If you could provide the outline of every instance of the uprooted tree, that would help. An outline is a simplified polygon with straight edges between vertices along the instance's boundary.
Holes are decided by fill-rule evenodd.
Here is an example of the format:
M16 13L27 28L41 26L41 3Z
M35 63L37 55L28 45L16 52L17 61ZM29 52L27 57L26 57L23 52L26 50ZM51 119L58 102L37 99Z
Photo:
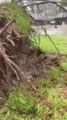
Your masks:
M39 47L35 47L32 43L29 37L30 27L30 19L28 15L27 15L25 10L21 9L19 6L14 3L5 3L0 5L0 86L1 90L5 91L8 87L12 85L16 85L17 83L18 82L22 80L27 80L29 82L31 80L33 80L40 77L44 77L48 72L52 65L59 66L58 58L59 58L58 54L47 54L42 51Z
M25 12L26 11L21 10L21 8L17 5L13 3L4 3L6 4L1 4L0 7L0 80L1 78L0 83L3 84L5 82L9 84L10 84L10 83L9 79L11 78L11 74L14 74L17 80L21 79L21 78L25 79L26 78L24 73L21 69L16 63L17 56L18 56L17 54L22 52L19 51L22 51L20 47L22 46L22 42L25 42L25 38L27 42L28 39L26 35L28 34L29 27L28 29L30 22L28 16ZM26 19L28 19L27 21L26 23ZM23 35L23 36L21 35L22 33ZM21 23L20 21L21 19Z

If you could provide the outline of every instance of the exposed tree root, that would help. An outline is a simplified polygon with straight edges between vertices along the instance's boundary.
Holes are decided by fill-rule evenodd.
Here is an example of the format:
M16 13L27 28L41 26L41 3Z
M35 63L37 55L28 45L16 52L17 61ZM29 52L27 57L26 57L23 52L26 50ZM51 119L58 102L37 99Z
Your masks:
M9 46L8 45L6 42L2 42L2 39L0 42L0 57L2 57L4 59L5 63L7 66L8 67L10 67L15 74L17 79L19 80L23 75L24 77L24 74L16 63L13 62L6 53L6 49L3 45ZM5 27L1 30L0 31L0 36L4 35L3 34L6 30L6 28L7 30L9 26L14 22L15 22L14 18L13 20L7 23ZM12 44L14 47L15 45L13 41L13 40L8 38L8 34L6 37L6 40ZM5 74L3 73L2 71L3 75ZM8 50L9 52L9 49ZM7 72L8 72L8 71L7 70Z
M31 42L28 37L28 36L23 35L22 38L19 32L17 32L16 27L15 21L14 19L10 21L9 21L5 26L0 29L0 86L1 90L5 92L5 91L9 91L7 90L12 86L18 85L17 84L17 83L23 80L26 80L27 82L32 88L35 92L39 92L37 93L41 96L39 89L38 91L37 89L33 83L32 80L37 79L40 77L43 77L47 75L52 65L58 67L59 65L59 58L58 54L50 54L52 55L44 53L39 47L35 47Z
M0 31L0 36L4 33L9 26L14 22L15 22L15 19L12 20L6 24L6 26L1 30Z

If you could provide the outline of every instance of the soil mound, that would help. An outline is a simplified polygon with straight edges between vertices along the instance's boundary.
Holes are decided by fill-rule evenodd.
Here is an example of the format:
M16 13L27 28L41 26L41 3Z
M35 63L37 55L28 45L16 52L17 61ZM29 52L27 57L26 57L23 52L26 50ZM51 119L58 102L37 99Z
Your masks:
M57 54L47 54L45 53L40 49L34 46L31 41L30 41L28 36L25 35L21 36L19 32L16 29L16 24L14 19L12 20L7 20L7 19L2 17L0 20L0 90L1 95L2 95L2 91L6 95L6 91L12 86L15 85L19 82L23 80L32 80L40 78L38 77L42 77L46 76L46 73L47 75L49 71L51 67L52 66L59 66L59 55ZM4 20L4 23L2 23L2 20Z

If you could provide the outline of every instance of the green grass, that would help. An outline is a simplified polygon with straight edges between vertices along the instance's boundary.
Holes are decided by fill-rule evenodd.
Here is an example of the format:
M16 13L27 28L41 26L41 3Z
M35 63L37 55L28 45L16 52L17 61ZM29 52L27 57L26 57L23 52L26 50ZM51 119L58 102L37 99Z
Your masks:
M67 113L66 109L67 105L67 99L62 95L60 91L62 87L63 88L64 88L65 78L63 81L62 78L61 79L63 73L57 68L52 67L50 71L50 72L47 77L39 80L35 80L34 83L34 84L39 92L35 92L32 88L28 83L24 82L21 84L20 84L14 88L9 93L9 95L7 99L6 97L4 101L4 105L0 110L0 120L43 120L41 119L46 120L67 120Z
M9 3L4 3L0 5L0 16L4 15L6 17L7 15L7 18L14 19L16 20L16 23L17 27L21 34L28 34L28 32L30 25L30 19L28 15L27 14L24 9L23 9L18 5L15 3L11 3L13 2ZM2 9L2 10L1 11L1 9Z
M67 36L64 36L60 35L62 36L58 35L50 35L51 38L54 43L59 50L60 54L61 53L67 54ZM48 37L46 37L43 35L41 35L40 38L40 48L44 51L53 52L57 52L57 51L51 42ZM35 36L37 45L39 45L39 37L37 36ZM33 41L35 41L34 38L33 36Z
M0 119L3 120L32 120L30 119L35 120L33 119L37 120L43 115L44 111L44 107L39 103L38 103L36 98L24 95L23 94L21 90L23 90L23 88L21 85L15 89L11 92L7 100L5 100L5 105L4 106L0 111ZM27 86L26 87L27 89ZM19 88L20 87L20 90Z
M58 69L54 67L52 67L50 73L49 72L49 77L52 78L52 77L56 78L60 77L61 74L59 69Z
M61 72L59 68L56 68L52 67L47 77L39 80L36 80L33 82L39 92L35 92L32 88L28 83L24 82L20 84L11 90L10 91L8 97L5 98L4 103L4 104L0 110L0 120L67 120L67 101L66 96L63 96L60 91L60 89L65 87L67 84L67 80L65 76L65 78L63 77L62 79L62 74L65 74ZM21 33L27 34L28 32L28 28L30 23L28 17L25 12L22 12L21 8L15 4L13 3L8 3L4 5L7 6L8 9L6 9L5 14L6 16L7 14L8 18L10 13L11 18L15 18L16 20L17 28L18 26ZM67 53L67 38L63 36L58 36L54 35L56 36L51 36L51 37L53 41L56 45L61 53ZM52 52L56 52L56 50L48 38L41 35L40 48L44 50L45 51ZM64 60L62 64L61 62L61 67L65 70L67 70L67 63L64 62ZM36 35L36 39L38 45L38 38ZM3 10L2 12L4 12ZM28 22L27 20L28 18Z
M67 71L67 63L66 62L62 62L61 64L61 68L62 67L64 71Z

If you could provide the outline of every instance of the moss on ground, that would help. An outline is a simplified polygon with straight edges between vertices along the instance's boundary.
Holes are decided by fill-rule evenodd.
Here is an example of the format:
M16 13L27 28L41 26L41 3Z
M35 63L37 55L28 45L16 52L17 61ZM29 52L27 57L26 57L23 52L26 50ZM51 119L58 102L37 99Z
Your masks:
M28 34L29 29L30 25L30 19L25 10L20 7L20 6L15 3L9 2L11 3L4 3L0 5L0 16L4 16L8 18L9 19L15 19L17 27L21 34Z

